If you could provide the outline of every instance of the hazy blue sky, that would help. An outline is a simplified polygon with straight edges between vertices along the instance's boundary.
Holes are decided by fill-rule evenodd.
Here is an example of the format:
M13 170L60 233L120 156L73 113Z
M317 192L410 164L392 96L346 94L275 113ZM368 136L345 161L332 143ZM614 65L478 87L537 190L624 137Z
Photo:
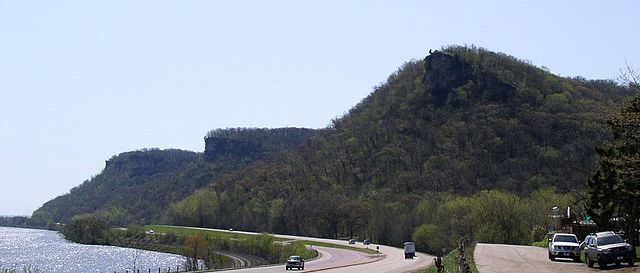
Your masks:
M28 215L46 201L66 192L102 170L105 160L120 152L153 147L203 151L203 137L209 129L231 127L324 127L357 103L407 60L424 58L429 49L452 44L473 44L528 60L563 76L583 76L587 78L614 78L626 60L636 67L640 65L640 1L525 1L426 1L24 1L0 0L0 195L0 215Z

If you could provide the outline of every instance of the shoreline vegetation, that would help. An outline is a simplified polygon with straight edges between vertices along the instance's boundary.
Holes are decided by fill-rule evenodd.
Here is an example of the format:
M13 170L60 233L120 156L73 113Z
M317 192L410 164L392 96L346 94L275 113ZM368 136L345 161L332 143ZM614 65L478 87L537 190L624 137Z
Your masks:
M52 230L56 230L56 224L50 225L52 226L43 225L36 223L28 216L20 216L0 215L0 227L28 228L31 229Z
M155 251L181 255L185 257L184 267L189 271L202 269L201 261L207 269L213 269L232 268L284 263L290 255L299 255L307 259L317 257L317 252L307 248L302 241L286 241L265 233L254 235L222 232L210 230L202 230L194 228L152 225L148 226L130 225L126 228L112 228L104 222L92 215L81 215L75 217L64 226L62 232L66 239L77 243L107 245ZM244 262L239 264L238 259ZM235 258L239 256L243 259Z

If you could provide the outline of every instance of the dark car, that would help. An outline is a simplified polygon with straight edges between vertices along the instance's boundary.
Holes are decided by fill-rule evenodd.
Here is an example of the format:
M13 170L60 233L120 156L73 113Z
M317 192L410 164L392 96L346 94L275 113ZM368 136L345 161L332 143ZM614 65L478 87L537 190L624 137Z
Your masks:
M290 256L287 261L286 266L286 270L289 270L295 268L299 270L304 270L304 259L300 256Z
M622 237L611 232L605 232L601 233L597 233L586 238L585 245L585 256L588 267L593 267L593 264L597 262L600 268L606 268L608 264L614 263L619 266L623 262L627 263L631 266L634 266L635 253L633 248L630 244L626 243Z

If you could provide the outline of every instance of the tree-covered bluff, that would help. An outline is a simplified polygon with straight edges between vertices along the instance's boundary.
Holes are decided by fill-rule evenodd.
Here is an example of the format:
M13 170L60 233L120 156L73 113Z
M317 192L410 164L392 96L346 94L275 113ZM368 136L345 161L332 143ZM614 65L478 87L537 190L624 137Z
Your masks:
M608 80L591 81L580 78L563 78L510 56L481 49L455 46L444 48L422 60L408 62L341 118L335 120L327 130L303 143L293 152L280 155L276 158L260 161L211 183L209 191L198 194L208 200L216 200L207 213L213 218L211 226L330 237L357 236L382 243L397 244L409 239L417 227L425 223L415 210L434 199L449 200L440 193L467 195L486 190L501 190L525 197L542 188L553 187L562 192L585 189L586 180L596 163L595 145L608 137L602 125L604 120L602 112L615 106L630 94L628 89ZM173 219L175 224L193 224L183 219ZM193 209L199 198L194 195L189 200ZM534 239L527 232L525 242Z
M287 141L297 143L313 134L315 130L293 128L273 129L218 129L207 134L204 154L174 149L163 150L157 149L145 149L119 154L106 161L104 170L99 174L75 187L71 191L48 202L33 213L32 221L37 225L50 225L54 223L64 223L76 215L87 213L96 213L113 225L126 226L132 223L159 223L163 222L170 204L181 200L225 174L243 167L261 158L268 158L271 153L282 152L290 147L282 143ZM221 139L226 145L222 148L227 152L214 151L214 147L208 144ZM278 139L286 137L286 141ZM233 141L228 140L233 136Z
M77 199L95 201L95 205L62 213L65 203L53 200L34 213L34 217L43 215L59 221L84 212L94 212L116 225L158 223L212 227L329 237L357 237L385 244L398 245L412 237L425 238L437 231L440 236L448 236L443 245L449 244L458 230L471 237L479 231L493 230L488 240L506 232L523 244L535 239L545 225L543 210L559 200L577 200L572 196L555 195L550 188L566 193L583 190L596 162L595 146L610 137L604 128L603 111L614 108L630 94L629 89L612 81L561 77L513 57L479 48L452 46L436 51L423 59L408 62L342 117L334 120L328 128L320 130L294 129L232 129L211 131L205 138L205 152L169 174L141 183L140 190L111 204L107 199L81 198L72 193L62 199L72 203ZM518 215L518 228L514 229L512 221L493 222L468 204L485 204L496 202L495 208L515 208L508 215ZM132 168L124 168L121 179L100 178L114 185L119 183L130 184ZM99 187L89 183L97 178L80 185L90 192ZM143 169L133 172L149 178ZM487 215L502 215L498 209ZM470 229L456 229L466 224Z

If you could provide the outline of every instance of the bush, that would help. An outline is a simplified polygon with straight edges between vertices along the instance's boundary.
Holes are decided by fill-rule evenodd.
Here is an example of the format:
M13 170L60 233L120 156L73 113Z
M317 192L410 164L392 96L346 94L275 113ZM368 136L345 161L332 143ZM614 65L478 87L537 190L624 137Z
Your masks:
M532 245L535 246L544 248L548 248L549 244L548 238L547 240L546 238L540 241L533 242Z

